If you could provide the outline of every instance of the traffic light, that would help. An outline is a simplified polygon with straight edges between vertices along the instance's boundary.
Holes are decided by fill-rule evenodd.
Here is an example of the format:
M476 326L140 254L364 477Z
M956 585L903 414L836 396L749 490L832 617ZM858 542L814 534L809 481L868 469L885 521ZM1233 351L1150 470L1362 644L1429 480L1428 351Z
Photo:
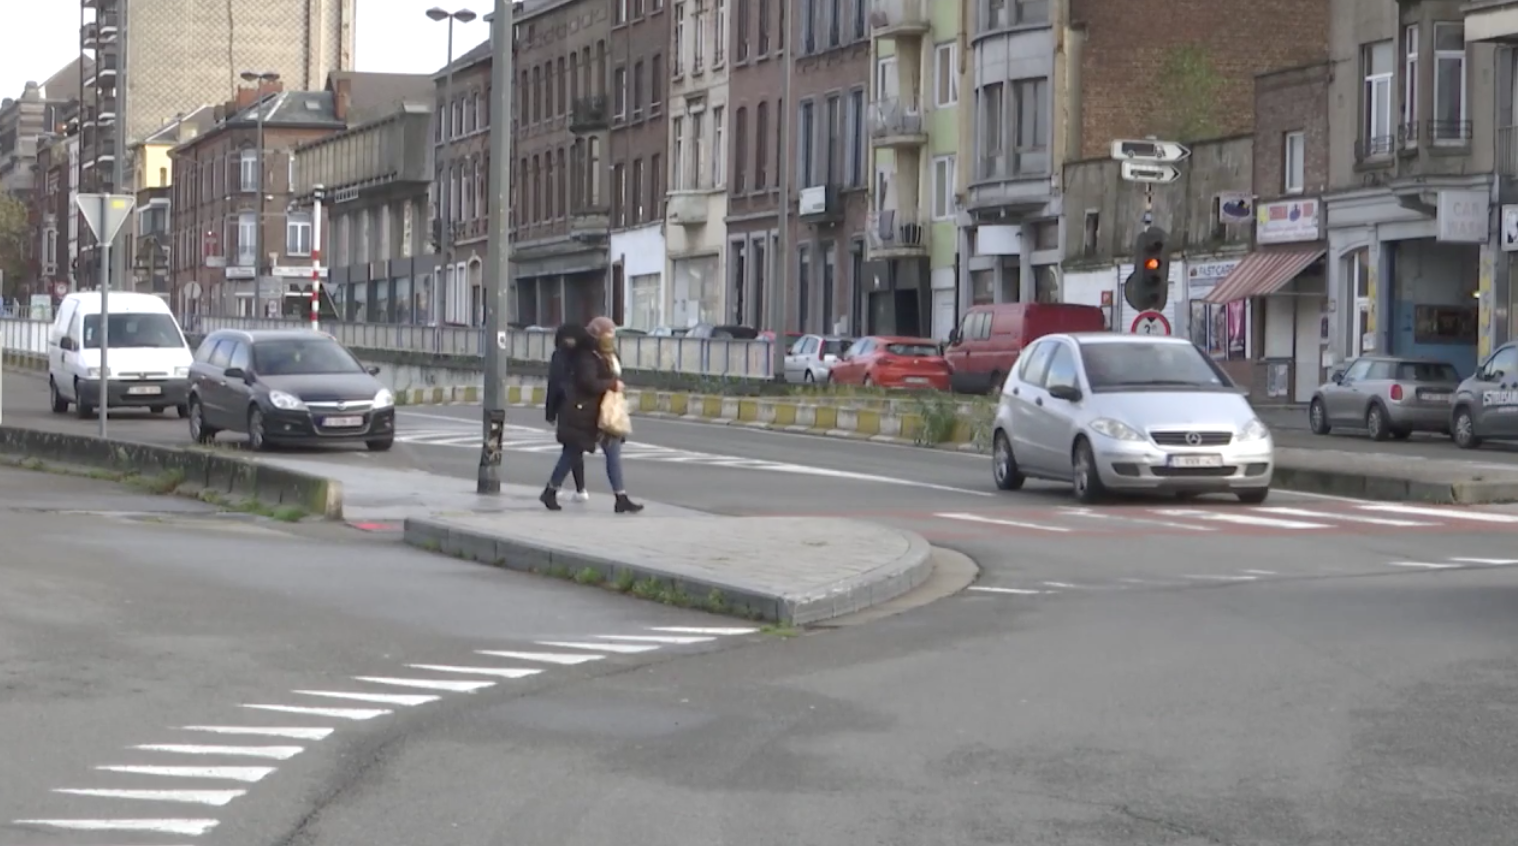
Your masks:
M1151 225L1139 234L1134 244L1134 270L1125 282L1124 295L1129 306L1139 311L1161 311L1167 303L1169 285L1167 232Z

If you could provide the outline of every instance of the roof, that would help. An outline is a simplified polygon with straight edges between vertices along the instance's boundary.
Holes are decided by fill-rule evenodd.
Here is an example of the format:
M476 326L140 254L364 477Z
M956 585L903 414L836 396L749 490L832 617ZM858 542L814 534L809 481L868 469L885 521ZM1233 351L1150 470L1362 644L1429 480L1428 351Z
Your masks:
M455 59L452 65L452 69L455 74L492 58L493 52L493 39L488 37L485 41ZM450 67L446 65L432 75L431 79L434 83L445 79Z
M1178 344L1193 345L1189 339L1171 336L1155 335L1141 335L1112 332L1080 332L1061 335L1073 340L1080 344L1139 343L1137 342L1168 344Z
M205 104L186 114L180 115L145 137L141 143L147 145L169 144L174 145L189 140L215 126L215 108Z
M245 338L255 344L260 341L295 340L304 340L323 339L335 342L336 338L324 332L308 329L242 330L244 329L219 329L208 334L206 338L233 335Z
M349 96L347 121L350 126L393 112L398 106L410 102L432 103L436 95L432 77L426 74L407 74L346 71L334 71L329 75L326 91L335 91L340 83L346 83Z
M46 99L60 101L79 99L82 80L94 66L94 60L86 55L71 60L42 84L42 96Z
M242 110L227 116L225 125L256 124L261 118L265 127L294 126L345 126L345 122L337 118L333 93L329 91L277 91L269 93Z

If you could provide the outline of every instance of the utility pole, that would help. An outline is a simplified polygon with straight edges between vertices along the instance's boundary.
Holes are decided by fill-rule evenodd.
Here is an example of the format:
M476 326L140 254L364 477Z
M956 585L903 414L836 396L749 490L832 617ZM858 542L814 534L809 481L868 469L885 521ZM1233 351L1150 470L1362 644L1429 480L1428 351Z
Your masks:
M311 288L310 319L312 331L320 331L320 306L322 286L321 275L321 244L323 205L325 198L325 186L317 183L313 188L312 237L311 256Z
M117 108L113 136L112 186L106 193L136 196L135 186L126 185L129 170L126 160L128 149L127 134L132 105L128 97L129 72L128 61L130 42L128 0L117 0L118 16L116 90ZM101 267L110 269L118 285L125 287L131 273L130 251L126 249L115 250L114 260L108 265L102 261ZM102 272L101 287L103 292L105 280ZM103 416L101 437L104 437ZM101 52L97 50L97 63Z
M280 74L273 72L242 71L241 79L256 84L256 138L257 222L255 227L254 272L254 302L253 319L258 320L264 318L261 269L264 249L265 209L267 187L266 174L265 119L266 110L264 101L266 84L271 84L280 80Z
M515 79L512 10L512 0L494 0L492 23L492 91L495 101L492 105L490 130L491 162L489 175L490 209L489 269L485 279L488 289L484 298L485 309L484 390L482 410L482 441L477 480L477 493L498 494L501 489L500 469L505 418L505 381L508 365L509 339L506 320L512 276L510 215L512 143L512 85Z
M795 107L792 102L793 56L795 49L789 32L783 32L780 36L786 40L780 59L783 64L782 89L777 118L779 140L777 144L778 166L778 177L780 185L778 217L779 227L778 254L771 257L769 276L774 281L768 298L770 328L774 335L770 350L771 376L774 381L784 381L784 363L787 350L785 326L792 252L789 222L793 202L791 188L792 155L790 114ZM783 18L788 28L795 16L784 13ZM790 0L779 0L788 7Z

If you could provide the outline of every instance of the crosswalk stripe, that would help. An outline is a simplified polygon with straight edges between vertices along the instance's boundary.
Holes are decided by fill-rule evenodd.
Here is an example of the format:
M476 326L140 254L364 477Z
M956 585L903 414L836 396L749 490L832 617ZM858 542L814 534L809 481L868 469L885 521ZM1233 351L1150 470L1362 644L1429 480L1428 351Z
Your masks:
M1428 507L1394 504L1363 504L1355 507L1365 510L1480 522L1511 524L1518 523L1518 515L1504 514L1481 511L1463 510L1455 508L1443 509Z
M967 522L981 523L1037 530L1058 533L1067 533L1073 530L1066 527L1044 525L989 517L967 513L937 513L936 517Z
M1221 512L1212 512L1194 509L1164 509L1156 512L1167 516L1190 517L1203 520L1232 523L1242 525L1288 529L1313 529L1330 528L1329 524L1261 517L1244 514Z
M1349 514L1335 514L1329 515L1304 509L1285 507L1261 507L1252 510L1267 513L1309 518L1338 520L1388 526L1405 527L1422 527L1431 526L1437 524L1427 522Z
M1460 566L1456 564L1446 564L1426 562L1403 561L1401 562L1390 562L1391 566L1409 568L1432 569L1456 569Z
M1491 566L1505 566L1518 565L1518 559L1499 559L1477 558L1451 558L1449 561L1470 564L1475 564Z

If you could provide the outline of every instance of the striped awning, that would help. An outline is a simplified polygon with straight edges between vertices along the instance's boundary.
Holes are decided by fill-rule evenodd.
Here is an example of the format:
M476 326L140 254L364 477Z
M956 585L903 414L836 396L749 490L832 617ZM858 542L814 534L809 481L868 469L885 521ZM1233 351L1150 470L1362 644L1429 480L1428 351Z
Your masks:
M1325 255L1326 250L1320 246L1298 249L1277 249L1257 251L1244 258L1202 301L1210 303L1221 304L1270 294L1277 291L1308 267Z

